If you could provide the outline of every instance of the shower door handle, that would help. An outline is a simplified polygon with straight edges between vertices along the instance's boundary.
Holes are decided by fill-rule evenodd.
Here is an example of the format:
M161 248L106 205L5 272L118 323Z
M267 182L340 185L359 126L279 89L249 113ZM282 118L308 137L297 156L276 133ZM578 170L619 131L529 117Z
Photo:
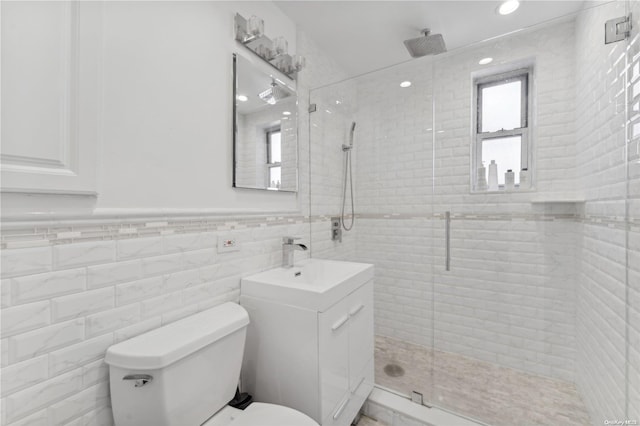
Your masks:
M450 272L450 231L451 215L451 211L445 211L445 247L446 251L445 258L445 270Z

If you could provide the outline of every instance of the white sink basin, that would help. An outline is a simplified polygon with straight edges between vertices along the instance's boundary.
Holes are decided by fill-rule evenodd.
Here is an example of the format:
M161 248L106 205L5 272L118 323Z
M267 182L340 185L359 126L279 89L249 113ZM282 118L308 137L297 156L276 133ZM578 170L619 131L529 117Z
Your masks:
M322 312L374 277L374 267L370 264L317 259L307 259L299 262L293 268L276 268L244 278L241 282L241 291L244 296L254 297L271 300L317 311Z

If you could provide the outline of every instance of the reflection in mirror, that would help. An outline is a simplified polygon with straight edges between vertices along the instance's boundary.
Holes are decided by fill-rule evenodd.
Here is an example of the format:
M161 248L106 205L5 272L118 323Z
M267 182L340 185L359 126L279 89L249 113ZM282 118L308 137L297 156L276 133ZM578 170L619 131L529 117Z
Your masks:
M255 64L240 55L234 55L234 77L235 83L234 98L234 187L283 191L297 191L297 97L293 84L284 82L282 78Z

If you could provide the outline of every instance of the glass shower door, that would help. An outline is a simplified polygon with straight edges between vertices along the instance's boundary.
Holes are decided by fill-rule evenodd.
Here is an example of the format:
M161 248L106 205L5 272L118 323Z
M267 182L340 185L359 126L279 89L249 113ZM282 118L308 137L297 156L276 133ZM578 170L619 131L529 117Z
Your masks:
M627 272L627 311L626 386L626 419L635 420L640 425L640 19L640 0L627 1L627 10L632 19L632 30L627 42L627 68L626 72L627 80L627 153L628 167L626 219L627 227L627 256L626 260Z
M433 172L432 79L432 60L427 58L368 74L310 91L310 99L314 112L310 113L310 209L312 256L364 262L375 264L374 310L376 340L375 357L375 381L377 386L407 397L414 393L421 394L426 404L431 402L432 329L432 284L431 273L433 248L432 181ZM348 143L353 122L355 126L352 151L355 223L351 231L342 230L342 241L332 241L331 236L331 221L341 215L345 176L342 144ZM350 192L347 187L345 213L348 226L351 221Z

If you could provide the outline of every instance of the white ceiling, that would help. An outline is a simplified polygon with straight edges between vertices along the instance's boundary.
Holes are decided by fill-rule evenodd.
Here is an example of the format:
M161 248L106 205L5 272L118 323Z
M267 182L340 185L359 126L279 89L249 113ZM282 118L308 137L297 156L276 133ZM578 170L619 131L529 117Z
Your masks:
M432 32L443 34L448 51L574 13L583 8L585 2L558 0L551 1L523 0L519 9L511 15L502 16L495 13L500 1L338 1L313 1L275 1L276 5L341 66L352 76L361 74L411 59L403 44L403 40L418 37L422 28L431 28Z

